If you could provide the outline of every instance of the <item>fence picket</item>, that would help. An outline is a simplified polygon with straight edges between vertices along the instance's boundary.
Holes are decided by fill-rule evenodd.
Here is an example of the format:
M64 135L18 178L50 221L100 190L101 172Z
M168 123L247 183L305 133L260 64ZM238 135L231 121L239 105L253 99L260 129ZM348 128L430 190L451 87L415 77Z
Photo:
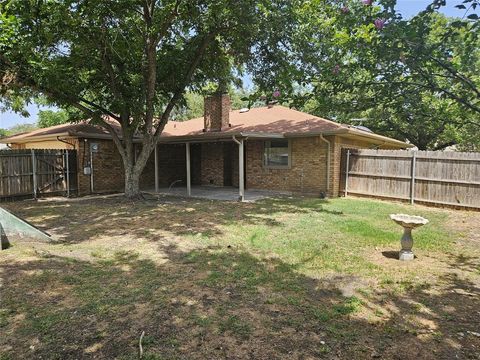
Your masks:
M409 199L411 203L418 202L431 203L480 209L480 153L443 152L439 151L420 151L414 152L406 150L356 150L349 150L348 163L345 167L345 178L348 178L348 193L377 197L393 198L403 200Z
M0 150L0 201L8 199L23 198L35 198L43 195L56 194L69 194L75 191L77 186L76 173L76 166L70 166L76 163L76 151L72 150L54 150L44 149L24 150Z

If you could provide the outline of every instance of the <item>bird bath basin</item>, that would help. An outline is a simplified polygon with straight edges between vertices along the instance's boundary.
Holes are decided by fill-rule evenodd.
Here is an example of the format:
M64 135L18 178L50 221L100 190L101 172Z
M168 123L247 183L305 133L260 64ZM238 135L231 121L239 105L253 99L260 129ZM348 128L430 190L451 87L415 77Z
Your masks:
M422 217L403 214L391 214L390 217L394 222L400 225L405 229L401 238L401 246L402 248L399 254L399 259L405 261L412 260L414 259L414 255L412 251L413 243L412 233L412 229L422 226L428 223L428 220Z

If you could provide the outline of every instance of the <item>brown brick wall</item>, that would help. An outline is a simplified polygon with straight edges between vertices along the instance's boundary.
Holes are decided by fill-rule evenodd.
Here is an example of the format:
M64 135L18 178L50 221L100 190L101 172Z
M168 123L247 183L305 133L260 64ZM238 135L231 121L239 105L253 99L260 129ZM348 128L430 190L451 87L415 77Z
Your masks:
M343 194L339 194L340 187L340 183L342 178L341 169L341 157L342 149L359 149L361 148L366 149L374 147L375 145L367 141L363 141L354 139L344 138L337 136L330 137L326 137L327 140L331 141L332 146L331 151L331 160L330 183L330 188L329 195L333 197L337 197Z
M191 177L192 185L201 185L201 170L202 166L201 151L201 144L191 144L190 146L191 162Z
M77 147L78 179L79 195L91 194L91 179L90 175L84 175L83 170L84 166L90 162L90 143L98 143L98 152L94 153L92 157L93 167L93 192L98 193L119 191L123 191L124 187L124 172L122 159L113 141L96 139L79 139Z
M229 127L229 114L231 106L230 103L230 97L226 94L218 94L205 98L204 103L204 111L205 131L220 131L225 128Z
M232 184L234 187L238 187L239 185L239 148L237 144L232 142L228 144L232 147L232 164L231 162L232 170Z
M94 193L120 191L124 191L124 171L122 158L113 142L108 140L88 139L86 143L83 139L79 139L77 146L79 195L86 195L91 193L90 188L90 176L83 174L84 162L88 162L90 158L89 146L90 142L99 144L99 151L93 155ZM180 179L186 182L185 167L185 153L184 146L180 145L159 145L159 174L160 186L165 187L175 180ZM140 178L140 185L141 189L153 189L155 185L154 154L153 151ZM136 150L138 154L141 149L141 145L136 143ZM84 146L86 151L84 156Z
M201 166L199 170L200 172L200 184L203 185L228 186L229 185L238 187L238 145L230 141L231 142L226 142L206 143L198 144L201 156L200 157ZM225 184L225 171L229 171L231 175L231 184ZM192 156L192 167L195 166L194 161L199 161Z
M287 169L271 169L263 166L264 141L254 140L247 140L245 144L246 158L246 188L281 190L316 195L326 192L327 144L317 136L291 139L291 167ZM89 142L99 143L99 152L94 155L93 163L94 173L94 192L124 191L124 176L122 160L113 142L106 140L87 140L85 158L83 151L85 144L82 138L77 144L78 158L78 179L79 195L90 194L90 176L83 175L84 158L89 162ZM238 145L232 142L218 142L214 143L191 144L192 184L224 186L224 166L231 166L232 186L238 186ZM166 187L176 180L181 180L182 186L186 185L186 163L185 144L163 145L158 146L159 166L159 187ZM331 136L325 138L331 142L330 187L328 191L329 196L339 196L341 177L341 149L346 148L371 148L372 144L367 142ZM155 184L154 163L154 153L152 152L140 180L141 189L153 189ZM230 165L224 163L225 150L230 147L231 158Z
M155 184L154 155L154 154L153 150L147 162L140 178L140 188L143 190L149 190L154 188ZM139 154L141 150L141 144L135 144L135 150L137 154Z
M91 193L90 188L90 175L83 175L83 169L89 161L89 156L88 143L85 147L86 144L83 139L78 139L76 147L77 151L77 175L78 195L81 196L86 195Z
M191 160L191 173L193 185L209 185L224 186L224 151L227 146L232 147L232 181L234 186L238 186L238 146L231 142L217 142L213 143L190 144ZM165 145L163 144L158 146L159 170L159 183L160 187L168 187L173 181L182 180L181 185L186 186L186 148L185 144ZM148 188L153 189L155 184L154 169L154 155L153 152L141 177L141 186L144 190Z
M201 143L201 175L200 180L202 185L209 185L224 186L224 162L223 143L218 142L216 143Z
M336 197L338 196L340 176L341 150L340 137L335 136L325 138L331 143L331 148L330 179L329 184L330 188L327 194L331 197Z
M182 181L178 185L186 186L186 161L185 144L176 144L168 145L162 144L158 146L158 164L159 186L162 187L168 187L175 181L180 180ZM140 188L146 190L153 190L155 186L155 157L153 150L140 178ZM137 145L137 151L140 151L140 145Z
M176 144L174 145L159 145L158 149L159 173L159 182L161 187L170 186L174 181L181 180L180 185L186 186L186 148L185 144Z
M291 167L287 169L273 169L264 167L263 163L264 141L258 141L248 140L246 144L246 158L247 170L246 174L247 184L247 188L269 189L289 191L299 193L305 193L319 195L326 190L326 160L327 148L325 143L320 141L319 137L310 137L306 138L296 138L290 140L291 152Z

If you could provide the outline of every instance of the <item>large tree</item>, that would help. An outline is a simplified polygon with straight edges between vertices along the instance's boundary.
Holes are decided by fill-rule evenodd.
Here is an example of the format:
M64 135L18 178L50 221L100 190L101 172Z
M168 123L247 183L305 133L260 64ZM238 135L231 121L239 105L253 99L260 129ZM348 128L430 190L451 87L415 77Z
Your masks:
M67 123L71 119L67 111L60 109L62 110L39 110L38 115L38 119L37 123L40 128L45 128L53 126Z
M173 110L182 103L185 92L198 90L209 82L219 82L223 85L232 78L232 69L241 69L243 64L256 59L253 53L264 46L260 43L276 33L275 26L281 31L288 29L290 2L286 0L115 0L67 0L61 1L7 0L0 3L0 76L4 103L17 104L19 98L29 98L40 94L58 106L77 108L90 122L103 126L110 132L123 160L125 171L125 195L132 198L140 196L139 177ZM133 135L139 133L142 138L142 149L134 162ZM121 134L115 131L113 124L121 125Z
M439 12L445 1L436 1L424 11L409 19L404 19L396 10L396 1L392 0L349 0L341 2L308 1L295 9L300 25L284 42L291 48L287 58L287 65L279 69L271 67L277 76L276 83L281 85L283 95L281 99L289 102L294 106L345 122L355 123L351 119L368 118L367 124L380 133L408 140L422 148L437 149L459 142L472 142L465 129L480 129L480 78L477 70L480 66L480 29L476 13L478 1L472 0L462 1L467 15L462 19L448 19ZM299 86L295 87L287 79L294 79ZM284 71L295 65L295 71Z
M38 128L36 124L26 123L22 124L18 124L14 125L7 129L0 129L0 136L10 136L21 133L29 132L37 129Z

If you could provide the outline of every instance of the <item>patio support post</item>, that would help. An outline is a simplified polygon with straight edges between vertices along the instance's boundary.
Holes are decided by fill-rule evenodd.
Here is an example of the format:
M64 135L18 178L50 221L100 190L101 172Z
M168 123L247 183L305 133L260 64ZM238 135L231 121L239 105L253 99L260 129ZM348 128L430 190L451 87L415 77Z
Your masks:
M158 193L159 191L159 185L158 166L158 145L156 145L154 151L154 162L155 180L155 192Z
M239 200L243 202L245 199L244 178L245 180L244 169L244 139L239 140Z
M186 163L187 191L187 196L191 197L191 168L190 149L190 144L188 141L186 144Z
M233 136L232 139L234 142L238 144L239 148L239 201L245 201L245 183L244 164L244 143L245 139L243 139L237 140L235 136Z

